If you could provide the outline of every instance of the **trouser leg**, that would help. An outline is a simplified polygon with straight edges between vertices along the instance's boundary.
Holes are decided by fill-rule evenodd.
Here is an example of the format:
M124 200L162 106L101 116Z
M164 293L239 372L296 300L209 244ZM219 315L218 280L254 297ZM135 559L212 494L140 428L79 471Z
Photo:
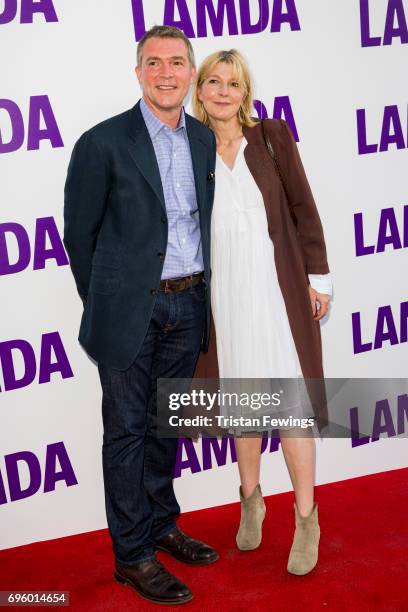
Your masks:
M157 378L192 378L199 353L205 318L204 302L205 298L205 288L202 284L194 288L169 296L172 301L171 317L158 343L153 360L152 373L152 387L148 410L148 426L146 434L144 483L148 492L153 514L152 535L154 540L161 539L174 528L176 516L181 512L173 490L173 476L178 444L178 439L165 439L157 436Z

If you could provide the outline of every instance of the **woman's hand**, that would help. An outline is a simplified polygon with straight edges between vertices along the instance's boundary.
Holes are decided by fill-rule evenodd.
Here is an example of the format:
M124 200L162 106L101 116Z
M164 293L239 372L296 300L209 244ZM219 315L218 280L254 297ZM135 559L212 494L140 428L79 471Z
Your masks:
M330 295L318 292L309 285L309 292L311 303L313 315L315 321L319 321L321 319L327 314L329 306L330 300ZM319 309L317 305L317 304L319 304Z

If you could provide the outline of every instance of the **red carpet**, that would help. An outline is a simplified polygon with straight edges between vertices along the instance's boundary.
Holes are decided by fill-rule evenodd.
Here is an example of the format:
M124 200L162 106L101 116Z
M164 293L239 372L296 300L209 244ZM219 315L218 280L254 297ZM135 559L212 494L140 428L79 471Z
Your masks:
M242 610L288 612L311 612L323 610L349 612L408 612L408 469L401 469L316 487L322 534L318 566L307 577L290 576L285 569L293 533L293 495L288 493L267 498L267 513L262 546L255 552L240 553L235 546L235 534L239 518L239 504L184 514L179 525L187 532L216 546L222 555L220 561L210 567L198 568L186 566L163 554L158 557L192 588L195 597L191 603L167 609L211 611ZM143 601L132 589L118 585L112 580L112 556L108 534L105 530L12 549L0 552L0 590L70 590L71 609L93 611L159 610L159 606Z

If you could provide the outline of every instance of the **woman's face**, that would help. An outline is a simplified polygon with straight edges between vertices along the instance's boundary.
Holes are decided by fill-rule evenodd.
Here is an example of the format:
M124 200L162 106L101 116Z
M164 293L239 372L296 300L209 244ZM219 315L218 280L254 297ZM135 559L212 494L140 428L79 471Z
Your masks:
M233 66L224 62L218 62L214 67L198 89L198 98L202 103L211 120L228 121L238 114L240 106L245 94L243 90L239 85Z

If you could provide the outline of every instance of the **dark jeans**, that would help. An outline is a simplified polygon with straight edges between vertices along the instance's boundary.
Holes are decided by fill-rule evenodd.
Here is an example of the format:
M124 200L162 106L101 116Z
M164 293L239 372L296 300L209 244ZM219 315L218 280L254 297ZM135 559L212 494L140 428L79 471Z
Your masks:
M141 349L135 361L127 371L119 371L103 366L98 367L103 393L102 411L104 428L103 447L103 468L107 519L116 559L126 566L154 557L154 545L156 540L166 535L174 528L176 516L181 512L173 490L173 473L178 443L178 439L161 439L156 436L155 429L157 410L157 378L192 378L199 353L205 318L205 285L203 281L194 287L177 293L158 293L149 327Z

